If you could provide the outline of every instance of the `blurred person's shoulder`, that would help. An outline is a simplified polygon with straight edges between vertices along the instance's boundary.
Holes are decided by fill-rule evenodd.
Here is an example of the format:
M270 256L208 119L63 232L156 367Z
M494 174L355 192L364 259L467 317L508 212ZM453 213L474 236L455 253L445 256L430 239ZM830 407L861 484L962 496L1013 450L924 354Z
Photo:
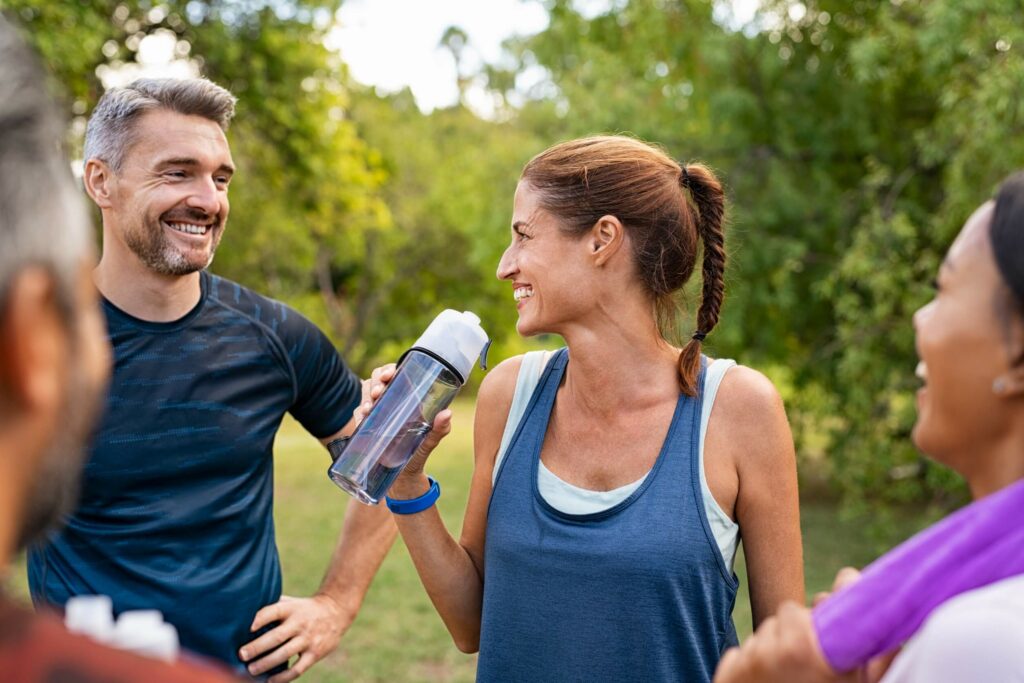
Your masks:
M1024 574L1003 580L962 594L949 600L936 609L893 662L882 683L904 683L912 681L940 681L948 683L971 683L975 681L1024 681Z
M3 680L18 683L47 683L59 681L69 683L134 683L138 681L149 683L224 683L235 680L228 671L214 663L199 659L171 664L110 648L85 637L68 632L57 617L47 614L37 614L0 596L0 671L4 671Z

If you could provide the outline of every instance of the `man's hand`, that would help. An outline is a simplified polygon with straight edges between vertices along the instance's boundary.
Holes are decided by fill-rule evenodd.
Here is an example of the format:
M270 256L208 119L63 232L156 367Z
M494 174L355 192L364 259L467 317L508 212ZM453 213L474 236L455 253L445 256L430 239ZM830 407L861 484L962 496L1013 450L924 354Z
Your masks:
M371 373L371 377L361 382L361 402L354 412L354 421L357 426L367 415L383 393L386 387L394 377L397 367L393 362L374 369Z
M239 653L242 660L248 663L248 669L251 675L259 675L289 661L295 656L299 657L292 667L270 678L268 683L285 683L297 679L315 663L333 651L354 619L355 611L346 610L331 597L322 594L309 598L297 598L282 596L280 601L262 608L256 615L250 629L254 632L273 622L280 622L277 626L242 647Z

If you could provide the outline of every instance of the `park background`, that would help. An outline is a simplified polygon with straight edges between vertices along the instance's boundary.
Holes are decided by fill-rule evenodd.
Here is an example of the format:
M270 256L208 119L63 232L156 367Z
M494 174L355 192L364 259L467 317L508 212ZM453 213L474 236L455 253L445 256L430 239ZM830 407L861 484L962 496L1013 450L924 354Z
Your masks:
M809 594L827 587L839 566L860 565L967 498L957 478L918 455L909 441L917 385L911 314L928 299L941 256L964 220L1009 172L1024 165L1024 7L1019 0L511 0L532 28L508 32L498 51L484 50L460 22L459 2L389 1L395 34L430 40L450 74L450 101L430 102L409 88L387 89L358 82L346 61L346 42L360 39L340 0L0 0L41 54L68 119L68 156L79 159L86 118L105 88L153 71L206 75L240 98L229 138L239 171L231 188L232 213L213 271L296 306L325 330L359 374L396 358L443 307L475 310L492 337L491 363L531 348L558 346L557 338L519 339L511 288L493 275L508 238L512 196L520 169L531 156L557 141L601 132L626 133L660 143L676 159L705 161L722 175L730 201L728 289L722 322L707 342L710 355L734 358L769 375L783 393L798 446ZM306 675L306 681L473 680L474 661L453 648L399 541L372 587L362 613L337 652ZM318 444L287 420L276 445L276 515L287 593L307 594L315 590L339 529L346 499L324 476L327 460ZM456 534L468 489L473 395L479 372L457 405L455 432L433 459L432 471L446 486L439 507ZM680 335L692 332L695 289L681 295ZM442 32L416 31L424 5L445 20ZM381 42L375 61L401 60L405 47L400 40ZM745 592L735 610L741 635L751 630ZM25 593L23 571L13 578L15 590Z

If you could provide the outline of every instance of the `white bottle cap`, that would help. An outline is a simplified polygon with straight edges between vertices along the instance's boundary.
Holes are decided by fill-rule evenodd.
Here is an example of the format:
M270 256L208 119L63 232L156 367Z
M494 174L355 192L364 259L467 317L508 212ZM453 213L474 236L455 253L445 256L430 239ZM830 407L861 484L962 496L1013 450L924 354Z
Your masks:
M448 308L439 314L412 347L429 351L443 359L455 369L464 383L467 379L474 365L488 343L488 336L481 326L479 317L471 312L460 312Z
M113 637L114 627L112 601L110 597L102 595L72 596L65 605L65 625L69 631L88 636L100 642L109 643Z
M114 636L111 643L115 647L134 652L139 655L151 657L171 662L178 657L180 646L177 632L173 625L164 622L161 612L154 610L124 611L119 617L114 628Z

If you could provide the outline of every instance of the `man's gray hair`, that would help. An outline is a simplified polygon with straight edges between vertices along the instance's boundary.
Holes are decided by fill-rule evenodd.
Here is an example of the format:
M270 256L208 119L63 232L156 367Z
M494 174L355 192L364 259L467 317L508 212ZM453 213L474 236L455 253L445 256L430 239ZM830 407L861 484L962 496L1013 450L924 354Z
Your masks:
M13 278L27 266L41 266L51 271L58 281L60 296L69 317L79 270L90 246L91 235L88 215L81 192L76 187L61 145L65 130L62 117L58 115L47 88L47 78L36 57L22 41L13 26L0 15L0 312Z
M108 89L100 99L88 122L85 139L84 160L100 159L116 171L120 170L126 154L134 142L134 129L140 115L150 110L165 109L181 114L198 116L214 121L226 132L234 114L236 99L229 91L204 78L167 79L139 79L124 87Z

